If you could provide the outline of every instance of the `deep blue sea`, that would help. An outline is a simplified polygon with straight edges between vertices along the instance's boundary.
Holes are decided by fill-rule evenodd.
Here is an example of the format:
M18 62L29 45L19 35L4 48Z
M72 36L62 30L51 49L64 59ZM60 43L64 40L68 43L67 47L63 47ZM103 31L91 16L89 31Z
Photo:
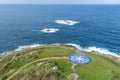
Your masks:
M71 43L79 45L81 48L86 49L92 49L105 52L112 52L120 55L120 5L0 5L0 53L3 53L8 51L12 51L19 47L20 46L36 44L42 44L61 43ZM54 21L61 19L67 19L76 21L81 22L77 24L72 26L64 25L55 23ZM60 30L55 33L44 33L37 30L40 30L45 28L56 28Z

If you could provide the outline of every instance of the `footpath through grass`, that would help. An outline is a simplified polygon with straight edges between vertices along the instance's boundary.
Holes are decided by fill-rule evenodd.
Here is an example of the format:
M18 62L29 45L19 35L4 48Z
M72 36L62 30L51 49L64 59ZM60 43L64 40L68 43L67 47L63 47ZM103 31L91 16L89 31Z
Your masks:
M64 56L68 57L76 52L76 49L73 47L67 46L67 47L63 45L45 45L47 46L38 47L34 48L26 49L16 52L12 53L0 60L0 80L6 80L17 71L22 67L32 62L36 61L40 59L43 59L51 57L64 57ZM81 65L76 65L75 68L79 77L78 76L78 80L120 80L120 64L115 62L115 61L104 57L93 53L91 52L92 53L82 52L85 54L91 58L92 60L93 61L89 64ZM59 80L70 80L67 78L72 72L71 67L72 63L68 60L58 59L60 60L55 59L53 60L45 60L45 61L46 62L50 62L50 66L49 64L48 67L44 66L36 66L35 64L39 65L37 64L39 63L34 63L29 65L29 66L25 68L14 76L11 78L14 80L18 80L14 77L19 77L18 79L21 80L19 79L25 80L25 75L28 79L32 79L33 80L34 78L37 80L50 80L55 79L53 80L58 80L58 77L60 78ZM59 68L59 71L57 72L55 72L52 70L56 65L56 63ZM48 72L46 70L45 74L42 74L45 69L50 69ZM14 60L12 60L13 58L13 56L15 56ZM32 73L36 73L33 75L31 73L32 70ZM49 75L53 76L52 77L51 79ZM77 53L81 52L77 50ZM41 75L43 76L42 78L40 77ZM41 61L41 62L45 62L43 61ZM46 78L44 77L47 76ZM55 64L53 64L54 62ZM40 70L44 70L42 71ZM33 77L30 77L31 76Z

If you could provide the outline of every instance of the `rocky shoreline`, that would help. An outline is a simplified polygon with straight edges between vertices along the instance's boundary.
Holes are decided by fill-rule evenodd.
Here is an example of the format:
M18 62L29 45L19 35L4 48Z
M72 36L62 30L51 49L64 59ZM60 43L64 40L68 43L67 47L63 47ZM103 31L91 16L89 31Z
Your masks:
M103 54L95 51L91 51L92 54L96 54L104 57L110 59L114 60L116 62L120 63L120 57L115 56L110 54ZM77 49L79 48L73 45L70 45L58 43L53 43L55 44L50 44L49 45L57 47L55 46L59 46L68 47L75 50L77 51L75 52L85 52L87 51L83 51L79 49ZM48 45L48 44L44 44L39 46L33 47L26 47L20 50L16 51L8 52L9 53L0 54L0 58L1 57L5 55L8 55L9 54L18 52L28 50L30 48L34 48Z
M104 54L94 51L90 51L94 54L96 54L104 57L110 59L114 60L116 62L120 63L120 57L115 56L110 54ZM73 49L75 49L81 52L83 51L79 49L75 46L71 45L64 45L68 47L73 47Z

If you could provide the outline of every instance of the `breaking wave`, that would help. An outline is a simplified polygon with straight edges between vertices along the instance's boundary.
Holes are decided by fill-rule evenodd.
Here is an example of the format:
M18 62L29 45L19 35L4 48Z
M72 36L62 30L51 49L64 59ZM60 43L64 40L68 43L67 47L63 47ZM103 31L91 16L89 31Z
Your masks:
M120 55L116 53L110 51L104 48L98 48L94 46L90 47L88 47L84 48L77 44L71 43L65 43L65 45L68 45L73 46L80 50L88 52L94 51L102 54L108 54L113 56L118 57L120 58ZM15 50L2 53L3 54L5 54L18 51L23 50L21 49L32 48L37 47L45 45L46 44L34 44L30 45L18 46L19 47L15 49Z
M30 45L18 46L18 48L13 51L19 51L23 49L30 48L32 48L37 47L42 45L39 44L34 44Z
M64 45L70 45L75 47L80 50L82 50L88 52L94 51L102 54L108 54L113 56L118 57L120 58L120 55L116 53L110 51L104 48L98 48L94 46L90 47L88 47L84 48L79 45L71 43L68 43Z
M8 51L1 53L0 54L8 54L14 52L19 51L23 49L30 48L32 48L44 45L45 44L32 44L30 45L18 46L18 48L16 48L16 49L12 51Z

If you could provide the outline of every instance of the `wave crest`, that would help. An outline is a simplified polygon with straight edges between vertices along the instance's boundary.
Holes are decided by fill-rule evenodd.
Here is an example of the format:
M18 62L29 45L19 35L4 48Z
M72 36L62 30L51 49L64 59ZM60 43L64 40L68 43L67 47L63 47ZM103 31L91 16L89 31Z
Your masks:
M13 51L19 51L23 49L30 48L32 48L37 47L42 45L39 44L34 44L30 45L18 46L18 48Z
M45 44L34 44L30 45L18 46L19 47L13 50L9 51L8 51L1 53L0 54L8 54L14 52L19 51L23 49L30 48L32 48L44 45Z
M71 43L67 43L66 45L70 45L75 47L80 50L82 50L88 52L94 51L102 54L106 54L111 55L117 57L119 57L120 59L120 55L119 55L116 53L110 51L104 48L98 48L94 46L92 47L88 47L84 48L79 45Z
M119 55L116 53L110 51L104 48L98 48L94 46L92 47L88 47L84 48L77 44L69 43L65 43L65 45L68 45L73 46L80 50L88 52L94 51L102 54L106 54L120 58L120 55ZM0 54L7 54L15 51L19 51L23 49L30 48L32 48L42 46L46 44L33 44L31 45L17 46L19 47L15 49L15 50L2 53Z

